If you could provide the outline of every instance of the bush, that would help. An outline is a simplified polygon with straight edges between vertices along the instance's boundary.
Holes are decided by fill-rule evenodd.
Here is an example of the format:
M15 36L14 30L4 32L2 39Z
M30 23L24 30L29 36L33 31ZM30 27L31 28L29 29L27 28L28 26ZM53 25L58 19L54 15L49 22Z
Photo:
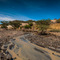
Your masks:
M2 25L1 28L5 28L6 30L7 26L6 25Z
M7 28L7 26L9 22L7 21L1 21L2 27L0 28Z
M25 25L24 28L27 29L31 28L31 26L29 25Z
M33 23L29 23L30 26L33 26Z
M51 22L51 20L40 20L35 23L38 25L39 29L41 32L41 34L45 35L43 34L47 34L45 33L49 26Z
M24 27L20 26L20 30L21 29Z
M60 19L59 20L58 18L57 23L60 23Z
M39 26L39 28L42 30L46 30L50 24L52 22L49 20L40 20L35 23Z
M11 21L8 23L14 27L14 29L19 28L21 24L20 21L16 20L15 21Z
M27 23L31 23L36 21L31 20L28 20L28 21L25 22Z
M51 21L52 20L39 20L35 23L38 25L50 25Z

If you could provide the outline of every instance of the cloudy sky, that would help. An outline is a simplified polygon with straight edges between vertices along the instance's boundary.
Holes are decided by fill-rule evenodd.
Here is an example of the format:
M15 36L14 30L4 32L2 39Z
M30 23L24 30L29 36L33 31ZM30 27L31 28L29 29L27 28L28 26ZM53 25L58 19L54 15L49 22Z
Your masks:
M48 18L52 19L56 18L56 19L60 18L60 0L0 0L0 20L28 20L33 19L34 20L47 19Z

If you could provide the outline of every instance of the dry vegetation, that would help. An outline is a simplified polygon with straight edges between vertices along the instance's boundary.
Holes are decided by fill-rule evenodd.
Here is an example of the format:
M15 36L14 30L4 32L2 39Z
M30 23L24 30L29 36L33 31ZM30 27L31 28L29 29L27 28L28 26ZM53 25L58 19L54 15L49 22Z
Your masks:
M60 23L56 23L54 24L50 24L50 29L60 29Z

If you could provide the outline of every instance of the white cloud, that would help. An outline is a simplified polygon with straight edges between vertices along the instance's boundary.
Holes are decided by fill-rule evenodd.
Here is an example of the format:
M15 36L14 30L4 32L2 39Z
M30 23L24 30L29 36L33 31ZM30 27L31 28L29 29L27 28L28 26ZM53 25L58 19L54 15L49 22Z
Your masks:
M17 20L22 20L26 21L27 20L31 20L31 18L25 16L19 15L21 16L11 16L0 14L0 20L10 21Z
M0 16L0 20L10 21L14 20L16 20L12 18L8 16L9 17L6 17L2 16L4 17Z

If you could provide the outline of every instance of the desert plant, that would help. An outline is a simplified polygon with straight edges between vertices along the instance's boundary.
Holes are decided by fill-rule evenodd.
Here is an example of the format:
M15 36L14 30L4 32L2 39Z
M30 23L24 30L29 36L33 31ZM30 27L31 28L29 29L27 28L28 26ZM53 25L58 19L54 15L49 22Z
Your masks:
M1 26L2 24L1 28L7 28L7 26L9 22L7 21L1 21Z
M26 21L26 23L31 23L35 21L33 20L30 20Z
M30 26L33 26L33 23L29 23Z
M27 29L31 28L31 26L29 25L25 25L24 28Z
M51 21L49 20L40 20L35 23L38 25L39 29L41 32L40 33L44 35L45 33L46 35L46 30L47 30L49 26Z
M14 29L19 28L21 24L20 21L16 20L15 21L11 21L8 23L14 27Z
M59 20L58 18L57 23L60 23L60 19Z

